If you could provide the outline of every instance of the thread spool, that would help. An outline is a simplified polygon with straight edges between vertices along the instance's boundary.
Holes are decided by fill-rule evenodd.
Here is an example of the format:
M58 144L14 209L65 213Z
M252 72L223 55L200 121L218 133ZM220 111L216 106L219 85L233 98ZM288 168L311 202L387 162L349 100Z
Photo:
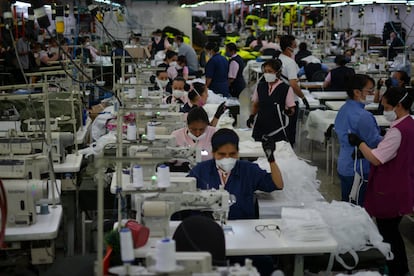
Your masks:
M149 96L149 92L148 88L142 88L141 92L141 96L144 97L148 97Z
M127 140L131 141L135 141L137 138L137 128L135 124L136 123L130 123L127 128Z
M129 88L127 94L128 92L128 98L132 99L135 98L136 98L136 92L135 88Z
M164 272L168 272L173 271L176 269L176 258L175 254L176 248L175 241L171 239L166 238L157 242L156 249L156 267L155 265L156 271Z
M125 263L129 263L133 262L135 258L134 256L133 245L132 236L131 232L129 228L122 228L119 233L120 235L121 256L122 261Z
M170 186L170 170L168 166L164 165L160 165L157 170L157 174L158 186L160 188L166 188Z
M147 140L150 141L154 141L155 139L155 130L156 128L154 123L152 122L148 122L147 125Z
M142 188L144 184L143 175L143 170L141 166L137 165L134 165L132 169L132 173L133 187L136 188Z

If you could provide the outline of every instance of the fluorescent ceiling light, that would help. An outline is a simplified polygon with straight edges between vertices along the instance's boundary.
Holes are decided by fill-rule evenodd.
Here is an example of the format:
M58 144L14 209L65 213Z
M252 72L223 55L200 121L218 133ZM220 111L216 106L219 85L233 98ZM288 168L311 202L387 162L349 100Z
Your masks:
M347 2L343 2L341 3L337 3L328 5L331 7L339 7L348 5L348 3Z
M323 7L327 6L327 4L312 4L311 7Z
M375 0L375 3L382 4L406 4L407 2L408 1L400 0Z
M322 2L318 1L303 1L303 2L301 1L297 4L302 5L308 5L315 4L319 4Z
M351 2L348 4L353 5L364 5L373 4L374 1L370 0L354 0L354 2Z
M280 3L281 6L294 5L296 5L298 3L295 1L291 2L286 2ZM277 3L274 4L277 5Z

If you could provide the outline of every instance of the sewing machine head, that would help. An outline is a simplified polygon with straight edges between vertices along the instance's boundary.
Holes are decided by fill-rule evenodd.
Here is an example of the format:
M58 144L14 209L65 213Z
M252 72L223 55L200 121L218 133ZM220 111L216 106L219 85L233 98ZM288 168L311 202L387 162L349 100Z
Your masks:
M223 223L226 221L230 203L230 195L225 189L217 190L209 190L187 191L184 185L182 188L169 193L168 188L165 192L153 193L147 196L141 194L138 200L141 199L141 212L142 218L137 220L142 221L146 226L150 228L150 236L155 237L164 237L169 236L169 222L171 215L178 211L187 210L213 211L213 217Z
M43 133L39 132L27 133L23 133L11 132L4 138L0 138L0 155L28 155L38 153L43 153L47 156L47 147L45 142L46 138ZM52 138L51 144L52 150L52 158L54 163L61 163L65 162L66 152L66 148L74 144L74 135L69 132L52 132L51 136Z
M3 181L7 196L7 209L8 207L7 222L7 226L27 226L36 223L36 203L42 199L47 198L48 194L48 185L46 180L30 179L32 180L18 179L8 179Z
M49 172L48 158L44 155L38 154L31 154L33 155L28 155L2 156L0 163L0 178L4 179L8 179L10 178L15 179L19 178L26 179L41 179L42 174Z

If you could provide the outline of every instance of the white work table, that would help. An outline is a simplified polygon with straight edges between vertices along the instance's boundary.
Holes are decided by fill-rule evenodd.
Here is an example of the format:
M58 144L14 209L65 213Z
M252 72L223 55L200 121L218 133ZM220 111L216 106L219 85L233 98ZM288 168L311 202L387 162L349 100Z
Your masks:
M347 98L348 96L346 92L344 91L325 91L321 92L311 92L311 94L315 99L324 100L343 100Z
M226 256L262 255L276 255L295 254L295 270L294 275L303 275L303 254L313 254L330 253L335 252L338 244L330 233L326 235L324 240L318 241L295 241L286 239L285 237L281 219L261 219L259 220L229 220L226 225L231 226L231 230L225 229ZM134 250L135 258L144 258L148 252L155 252L156 242L161 238L150 238L145 246ZM262 231L262 234L267 238L263 238L254 228L258 225L268 225L275 224L279 226L281 230L280 236L278 231ZM179 221L170 221L170 231L171 237L180 222Z
M302 88L311 89L318 89L323 88L323 86L324 82L314 82L300 81L300 85Z
M62 216L62 206L57 204L55 209L49 204L49 214L43 215L38 214L36 223L30 226L26 226L10 227L6 226L5 233L5 242L21 241L42 240L47 240L54 239L58 236L58 231Z
M325 104L325 106L332 110L337 111L345 104L345 101L326 101ZM368 110L377 110L379 105L378 103L371 103L366 105L365 104L365 109Z
M79 153L77 154L68 154L64 163L58 164L54 164L53 166L56 174L57 173L78 172L80 171L80 169L83 155Z

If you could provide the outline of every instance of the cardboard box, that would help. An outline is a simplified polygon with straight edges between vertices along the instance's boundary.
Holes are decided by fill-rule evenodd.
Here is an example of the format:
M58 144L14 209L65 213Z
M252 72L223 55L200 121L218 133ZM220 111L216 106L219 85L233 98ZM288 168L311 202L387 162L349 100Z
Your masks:
M129 54L131 57L139 59L150 58L150 53L147 47L141 46L136 46L132 47L125 47L125 49Z

